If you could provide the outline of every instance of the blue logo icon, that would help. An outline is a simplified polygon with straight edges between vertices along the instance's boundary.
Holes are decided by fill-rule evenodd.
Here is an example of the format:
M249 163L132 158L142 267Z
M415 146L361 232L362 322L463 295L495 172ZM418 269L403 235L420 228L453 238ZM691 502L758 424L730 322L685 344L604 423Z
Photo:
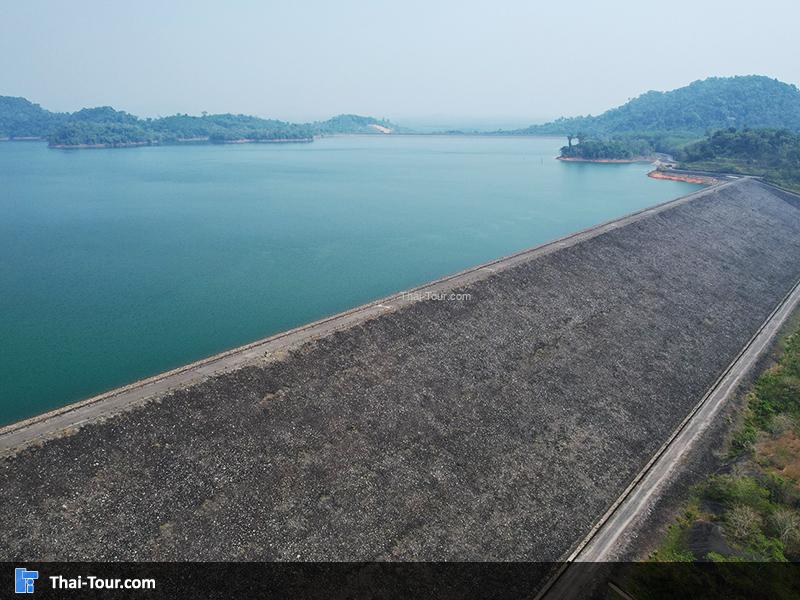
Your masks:
M15 568L15 593L20 594L20 593L33 594L34 592L34 582L39 576L38 571L31 571L24 568Z

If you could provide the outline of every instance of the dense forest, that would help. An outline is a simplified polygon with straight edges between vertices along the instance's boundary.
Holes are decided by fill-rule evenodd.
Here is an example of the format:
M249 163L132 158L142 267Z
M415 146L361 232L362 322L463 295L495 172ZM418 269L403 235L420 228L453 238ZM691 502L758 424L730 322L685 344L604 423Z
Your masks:
M686 143L677 143L675 138L653 136L649 137L645 134L604 138L585 137L583 133L576 136L578 143L572 143L573 136L568 136L568 145L561 148L561 154L563 158L628 160L651 156L654 152L661 151L672 154L680 163L682 169L734 173L760 176L776 184L800 191L800 135L787 129L745 129L727 128L706 135L705 138Z
M610 139L585 138L583 133L573 137L579 140L577 144L572 143L573 136L568 136L569 144L561 148L561 158L569 158L591 160L609 159L614 160L630 160L650 156L656 151L652 140L642 137L618 137Z
M577 158L589 160L608 159L632 159L652 156L657 153L676 155L688 144L697 141L702 136L644 132L634 132L619 134L611 136L600 136L588 135L582 132L575 135L567 135L568 145L561 148L561 158ZM574 145L573 140L578 140Z
M762 76L740 76L725 78L708 78L678 89L666 92L650 91L618 107L595 116L564 118L548 123L510 132L516 134L574 134L580 132L597 137L626 133L647 132L652 135L675 135L686 138L697 137L707 131L731 127L770 128L784 128L800 132L800 90L795 86Z
M145 119L108 107L87 108L73 113L52 113L22 98L0 96L0 138L14 139L35 137L47 139L52 146L123 146L143 144L163 144L197 142L226 143L240 141L310 141L314 136L323 135L396 131L397 127L389 121L354 115L341 115L325 121L303 124L299 124L245 115L221 114L194 116L183 114L153 119Z
M795 182L798 165L792 154L794 132L800 132L800 90L795 86L762 76L745 76L726 78L710 78L670 92L649 92L601 115L558 120L544 125L534 126L514 133L560 133L568 136L568 144L561 149L562 157L592 160L605 159L632 159L649 156L659 152L669 154L697 169L724 170L763 175L774 181Z
M32 103L24 98L4 96L0 96L0 138L46 137L66 120L67 115L63 113L54 113L41 108L38 104Z
M196 142L222 143L236 141L310 140L316 132L310 126L294 124L276 120L262 119L253 116L225 114L200 116L178 115L156 119L140 119L127 113L115 110L109 107L80 110L47 137L52 146L102 145L117 146L121 145Z
M783 129L747 129L739 130L730 128L716 132L702 140L685 146L678 155L682 168L754 175L761 176L771 182L800 192L800 134Z

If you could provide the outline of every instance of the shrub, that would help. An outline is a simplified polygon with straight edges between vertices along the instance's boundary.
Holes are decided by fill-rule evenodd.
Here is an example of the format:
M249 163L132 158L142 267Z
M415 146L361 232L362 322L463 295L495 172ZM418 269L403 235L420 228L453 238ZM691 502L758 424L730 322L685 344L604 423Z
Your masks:
M797 491L794 482L790 479L774 473L770 473L764 476L763 483L765 487L769 490L769 498L774 504L793 505L797 500Z
M763 486L755 478L747 476L718 475L710 478L704 489L706 498L720 502L730 508L736 505L743 505L748 506L758 511L763 511L769 509L770 490Z
M725 515L725 530L728 535L739 542L744 542L754 537L759 532L762 525L762 519L758 512L751 507L743 504L737 504L727 511Z
M777 508L768 519L770 531L786 546L796 543L800 534L800 515L794 510L787 508Z
M773 416L768 426L769 433L776 437L777 437L788 431L795 429L797 425L796 420L791 415L785 414L778 414Z
M751 451L757 439L758 431L754 425L747 423L734 433L731 442L730 454L735 457L747 453Z

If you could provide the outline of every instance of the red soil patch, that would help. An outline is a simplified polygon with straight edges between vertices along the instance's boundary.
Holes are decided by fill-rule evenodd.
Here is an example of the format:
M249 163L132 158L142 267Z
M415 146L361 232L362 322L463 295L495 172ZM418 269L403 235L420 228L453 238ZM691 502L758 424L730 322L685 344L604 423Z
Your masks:
M773 469L778 473L795 481L800 481L800 439L794 431L788 431L773 439L769 439L758 443L756 447L758 457L765 457Z
M673 173L665 171L654 170L648 173L648 176L655 179L679 181L698 184L709 185L713 185L720 182L719 180L713 177L700 175L690 175L678 173Z

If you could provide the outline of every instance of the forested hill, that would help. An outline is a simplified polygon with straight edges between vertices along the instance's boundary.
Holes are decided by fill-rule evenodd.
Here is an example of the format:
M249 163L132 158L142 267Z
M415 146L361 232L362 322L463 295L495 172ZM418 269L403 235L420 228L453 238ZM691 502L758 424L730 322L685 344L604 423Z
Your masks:
M54 113L41 108L40 106L20 97L0 96L0 138L11 137L15 138L36 137L46 137L66 119L68 115L61 113Z
M755 130L737 130L732 128L717 131L704 139L685 146L679 154L682 168L687 169L746 174L764 177L768 181L800 192L800 135L786 130L773 130L769 129Z
M402 128L387 120L378 120L373 118L350 114L344 114L332 118L326 121L312 123L311 126L317 135L348 134L360 133L367 134L378 133L401 132L408 131L404 128Z
M564 118L542 125L535 125L511 132L517 134L579 134L597 136L637 132L655 132L685 134L703 134L706 130L738 127L788 129L800 132L800 90L795 86L765 76L717 77L709 78L672 91L664 92L650 91L618 107L596 116Z
M153 119L145 119L108 107L87 108L73 113L57 113L51 112L23 98L0 96L0 138L20 139L29 138L45 138L55 147L106 146L110 147L170 143L225 143L249 141L259 142L282 141L308 141L319 135L360 133L383 134L395 132L399 128L389 121L355 115L341 115L325 121L299 124L244 115L222 114L195 116L181 114Z

